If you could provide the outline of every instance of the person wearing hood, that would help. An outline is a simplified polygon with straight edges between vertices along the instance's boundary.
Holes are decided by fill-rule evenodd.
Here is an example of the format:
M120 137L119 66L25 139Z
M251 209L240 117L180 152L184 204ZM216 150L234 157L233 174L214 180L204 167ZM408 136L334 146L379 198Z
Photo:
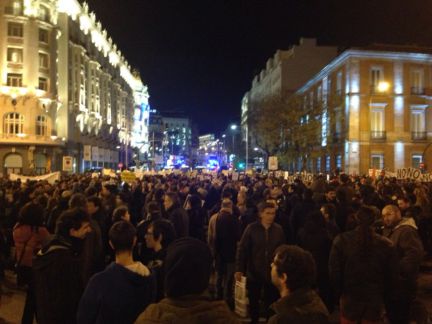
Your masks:
M81 273L81 264L80 255L82 248L82 241L91 230L89 219L85 211L76 208L65 211L60 217L57 222L56 233L53 239L45 246L40 250L33 261L33 275L36 306L37 321L39 324L64 323L76 323L76 313L79 300L84 289L83 279Z
M400 292L396 297L387 302L387 312L391 323L408 323L409 319L411 306L416 294L416 283L420 267L423 257L423 247L417 231L417 227L413 218L402 218L401 212L397 206L391 205L386 205L382 211L383 220L385 227L383 234L392 241L396 249L399 258L400 280Z
M115 253L115 262L111 263L104 271L97 274L92 277L80 301L77 316L77 323L133 323L137 317L155 298L156 285L155 280L149 269L140 262L134 262L133 258L132 251L136 243L136 230L130 222L120 221L113 225L109 232L109 239L110 245Z
M186 211L181 207L178 195L174 192L165 193L164 200L165 218L169 220L173 225L176 231L177 238L188 236L189 234L189 217Z
M212 257L208 246L202 241L192 238L180 238L174 242L168 247L165 262L165 292L166 298L155 304L151 304L138 318L136 323L165 323L188 324L200 324L204 323L209 324L217 323L224 324L233 324L239 322L230 311L228 307L224 301L214 301L208 296L207 291L210 277Z

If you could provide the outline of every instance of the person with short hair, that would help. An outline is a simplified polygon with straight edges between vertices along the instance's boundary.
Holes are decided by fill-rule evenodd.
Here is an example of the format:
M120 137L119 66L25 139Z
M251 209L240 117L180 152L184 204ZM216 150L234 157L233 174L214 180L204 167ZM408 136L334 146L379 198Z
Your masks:
M396 249L399 261L400 277L400 293L388 300L387 305L387 313L389 318L392 323L408 323L409 321L411 306L416 295L417 287L417 279L421 263L423 259L423 247L420 238L418 234L417 227L413 218L403 218L398 207L394 205L386 205L382 211L383 220L385 227L383 234L392 241Z
M37 311L36 310L38 324L65 323L76 323L76 313L79 300L84 289L84 285L81 270L81 264L80 255L82 248L82 241L91 230L88 216L84 210L77 208L64 211L57 222L56 233L53 239L37 253L36 257L33 261L33 274Z
M153 252L147 264L150 270L155 273L157 285L156 302L164 298L164 264L166 256L166 251L168 247L176 238L175 230L172 224L166 220L159 219L150 224L145 235L145 239L146 247Z
M165 213L164 217L170 221L173 225L176 231L177 237L184 237L189 235L189 217L186 211L181 207L179 198L177 193L173 192L167 192L164 197L164 205Z
M258 206L259 221L251 224L245 230L238 246L236 260L236 270L235 277L236 281L240 281L242 276L246 275L249 301L249 306L251 319L251 323L258 323L259 318L260 302L262 300L268 317L268 308L277 298L278 293L271 282L270 270L273 254L277 247L285 243L285 237L282 227L274 222L276 214L276 208L274 203L265 202L261 202ZM262 290L264 291L264 298L262 299Z
M212 257L208 246L203 242L193 238L187 237L178 239L168 247L165 262L165 291L166 297L157 304L151 304L138 318L136 323L165 323L188 324L211 324L216 323L233 324L239 322L231 312L224 301L213 301L206 292L208 287L210 277Z
M268 322L270 324L300 323L311 324L320 324L329 323L328 312L324 304L315 291L311 288L315 281L316 273L314 259L310 253L296 246L282 245L276 249L275 256L271 265L271 275L272 283L277 287L281 298L270 306L275 313Z
M125 221L130 222L130 216L129 211L127 206L123 206L118 207L113 211L112 222L113 224L119 221Z
M154 300L156 288L155 279L148 268L140 262L133 261L132 250L136 243L136 231L134 227L131 223L124 221L119 221L114 224L109 232L110 244L115 253L115 262L111 263L105 270L95 275L91 278L87 287L80 301L77 316L77 323L133 323L141 312Z

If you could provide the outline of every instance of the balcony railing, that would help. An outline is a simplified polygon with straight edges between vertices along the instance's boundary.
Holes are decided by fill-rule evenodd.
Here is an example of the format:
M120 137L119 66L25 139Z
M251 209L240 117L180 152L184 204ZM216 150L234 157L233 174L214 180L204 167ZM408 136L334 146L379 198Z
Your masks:
M414 95L425 95L425 88L423 87L411 87L411 94Z
M411 132L411 139L414 140L426 140L427 138L427 132L423 131L416 131L414 132L415 131Z
M386 131L372 131L371 130L370 135L371 140L385 140L386 138Z

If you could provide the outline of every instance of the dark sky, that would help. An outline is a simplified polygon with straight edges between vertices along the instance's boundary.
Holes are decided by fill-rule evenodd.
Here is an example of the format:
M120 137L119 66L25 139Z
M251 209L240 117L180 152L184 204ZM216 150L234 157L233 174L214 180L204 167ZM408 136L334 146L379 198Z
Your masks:
M356 1L328 0L266 1L242 0L89 0L89 5L132 66L140 70L143 80L149 87L151 106L161 111L182 111L196 123L201 133L222 131L230 122L239 122L241 98L250 87L253 77L264 65L266 61L278 48L285 49L298 41L300 36L317 37L322 45L360 45L374 42L432 44L432 4L427 0L360 0Z

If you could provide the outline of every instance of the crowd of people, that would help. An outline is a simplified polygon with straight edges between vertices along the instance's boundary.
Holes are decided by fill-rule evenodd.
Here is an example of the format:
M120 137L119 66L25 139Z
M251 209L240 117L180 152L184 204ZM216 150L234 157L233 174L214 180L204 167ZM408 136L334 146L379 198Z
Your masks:
M235 283L246 281L250 323L258 323L263 316L269 323L328 323L330 314L338 310L341 323L408 323L413 320L426 323L428 314L417 299L417 279L421 263L432 251L432 187L430 183L412 182L386 178L353 177L343 174L332 176L330 181L318 174L310 184L297 179L292 183L267 175L243 176L235 181L223 174L213 179L193 178L179 174L145 176L129 184L115 178L84 174L67 176L53 184L43 181L11 181L6 178L0 178L0 276L11 266L17 272L17 285L25 287L27 293L22 316L22 323L84 323L236 323L240 320L235 314Z

